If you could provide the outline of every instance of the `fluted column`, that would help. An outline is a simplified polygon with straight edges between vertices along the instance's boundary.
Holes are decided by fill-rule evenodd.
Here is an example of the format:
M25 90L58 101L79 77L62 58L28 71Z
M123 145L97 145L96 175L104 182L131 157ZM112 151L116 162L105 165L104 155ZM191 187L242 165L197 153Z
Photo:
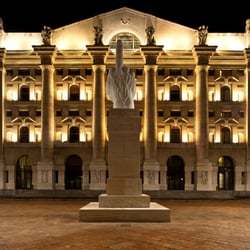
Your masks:
M108 51L108 46L87 46L88 51L93 61L92 67L94 76L93 77L93 100L92 123L92 160L90 166L90 171L91 175L90 182L90 189L95 190L101 190L105 189L106 177L106 172L107 168L105 156L105 149L106 127L105 99L105 73L106 69L105 62L105 58Z
M246 48L244 52L245 52L245 58L246 62L245 75L246 80L245 85L246 106L245 115L245 124L246 144L246 171L247 175L246 188L247 191L250 191L250 48Z
M53 64L55 52L55 46L33 46L35 52L37 52L41 59L42 79L42 118L41 122L42 128L41 154L41 158L37 166L37 189L53 189L53 157L55 125L54 112L54 66Z
M163 46L141 46L141 52L145 59L145 63L144 70L145 74L144 99L144 162L143 166L144 174L144 179L143 188L146 190L158 190L160 186L159 183L159 175L160 167L159 163L157 159L157 84L156 80L157 68L157 60L159 56L162 51Z
M208 122L209 124L208 115L208 71L209 59L213 53L217 48L214 46L195 46L193 51L196 63L195 71L196 77L196 102L195 125L196 149L196 189L200 191L214 190L216 185L212 185L213 172L212 165L209 161L208 156Z
M5 109L4 102L5 90L4 92L5 86L5 67L4 65L5 61L6 51L4 48L0 48L0 106L1 104L0 109L0 190L3 189L4 189L4 173L5 169L4 156L4 138L5 132L4 134L5 128L5 121L4 123L5 117Z

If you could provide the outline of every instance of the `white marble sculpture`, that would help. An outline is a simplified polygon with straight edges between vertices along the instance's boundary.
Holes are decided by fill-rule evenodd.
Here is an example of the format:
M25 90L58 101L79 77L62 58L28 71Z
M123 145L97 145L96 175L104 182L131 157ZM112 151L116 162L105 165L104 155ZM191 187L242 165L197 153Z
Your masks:
M121 40L117 40L116 51L116 68L110 70L108 75L107 84L107 94L113 103L113 108L116 109L134 109L134 98L136 91L135 77L133 71L132 73L130 69L123 65L123 45Z

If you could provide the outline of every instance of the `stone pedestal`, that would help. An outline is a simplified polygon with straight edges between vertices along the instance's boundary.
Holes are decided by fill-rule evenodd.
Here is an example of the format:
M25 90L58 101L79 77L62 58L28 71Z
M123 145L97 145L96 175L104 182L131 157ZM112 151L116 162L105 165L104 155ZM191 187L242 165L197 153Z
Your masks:
M114 109L110 111L108 127L109 135L108 153L109 173L109 178L107 182L106 190L107 194L103 194L99 196L99 203L91 203L80 209L80 221L92 222L113 222L125 221L136 222L170 222L170 210L155 203L150 203L150 196L142 194L142 185L140 177L140 143L139 139L140 129L140 120L139 111L132 109Z

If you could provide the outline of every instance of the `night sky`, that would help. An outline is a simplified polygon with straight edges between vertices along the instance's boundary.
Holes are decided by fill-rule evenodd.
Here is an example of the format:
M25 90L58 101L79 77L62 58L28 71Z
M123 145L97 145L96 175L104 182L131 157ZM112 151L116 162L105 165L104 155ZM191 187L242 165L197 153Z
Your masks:
M4 22L4 27L6 32L39 32L44 24L45 25L55 28L62 26L109 11L126 6L144 12L151 14L164 19L182 24L196 29L200 25L205 24L209 26L209 32L244 32L246 19L250 17L250 10L247 6L247 0L238 0L233 2L230 0L222 4L220 0L201 1L183 0L120 0L52 0L18 0L20 1L2 0L6 3L0 7L0 15Z

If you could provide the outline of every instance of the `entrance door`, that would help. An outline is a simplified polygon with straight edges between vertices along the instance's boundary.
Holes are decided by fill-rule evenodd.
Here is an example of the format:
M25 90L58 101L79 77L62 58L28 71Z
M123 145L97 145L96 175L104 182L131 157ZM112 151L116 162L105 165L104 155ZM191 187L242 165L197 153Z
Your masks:
M184 190L185 181L184 162L182 158L178 156L172 156L168 159L167 164L167 176L168 190Z
M76 155L72 155L67 158L65 166L65 189L81 189L82 187L82 161L80 157Z
M20 157L17 162L16 165L16 189L32 189L32 169L31 162L26 154L25 156Z
M234 190L234 164L232 158L228 156L223 156L219 158L218 163L218 189L221 190Z

